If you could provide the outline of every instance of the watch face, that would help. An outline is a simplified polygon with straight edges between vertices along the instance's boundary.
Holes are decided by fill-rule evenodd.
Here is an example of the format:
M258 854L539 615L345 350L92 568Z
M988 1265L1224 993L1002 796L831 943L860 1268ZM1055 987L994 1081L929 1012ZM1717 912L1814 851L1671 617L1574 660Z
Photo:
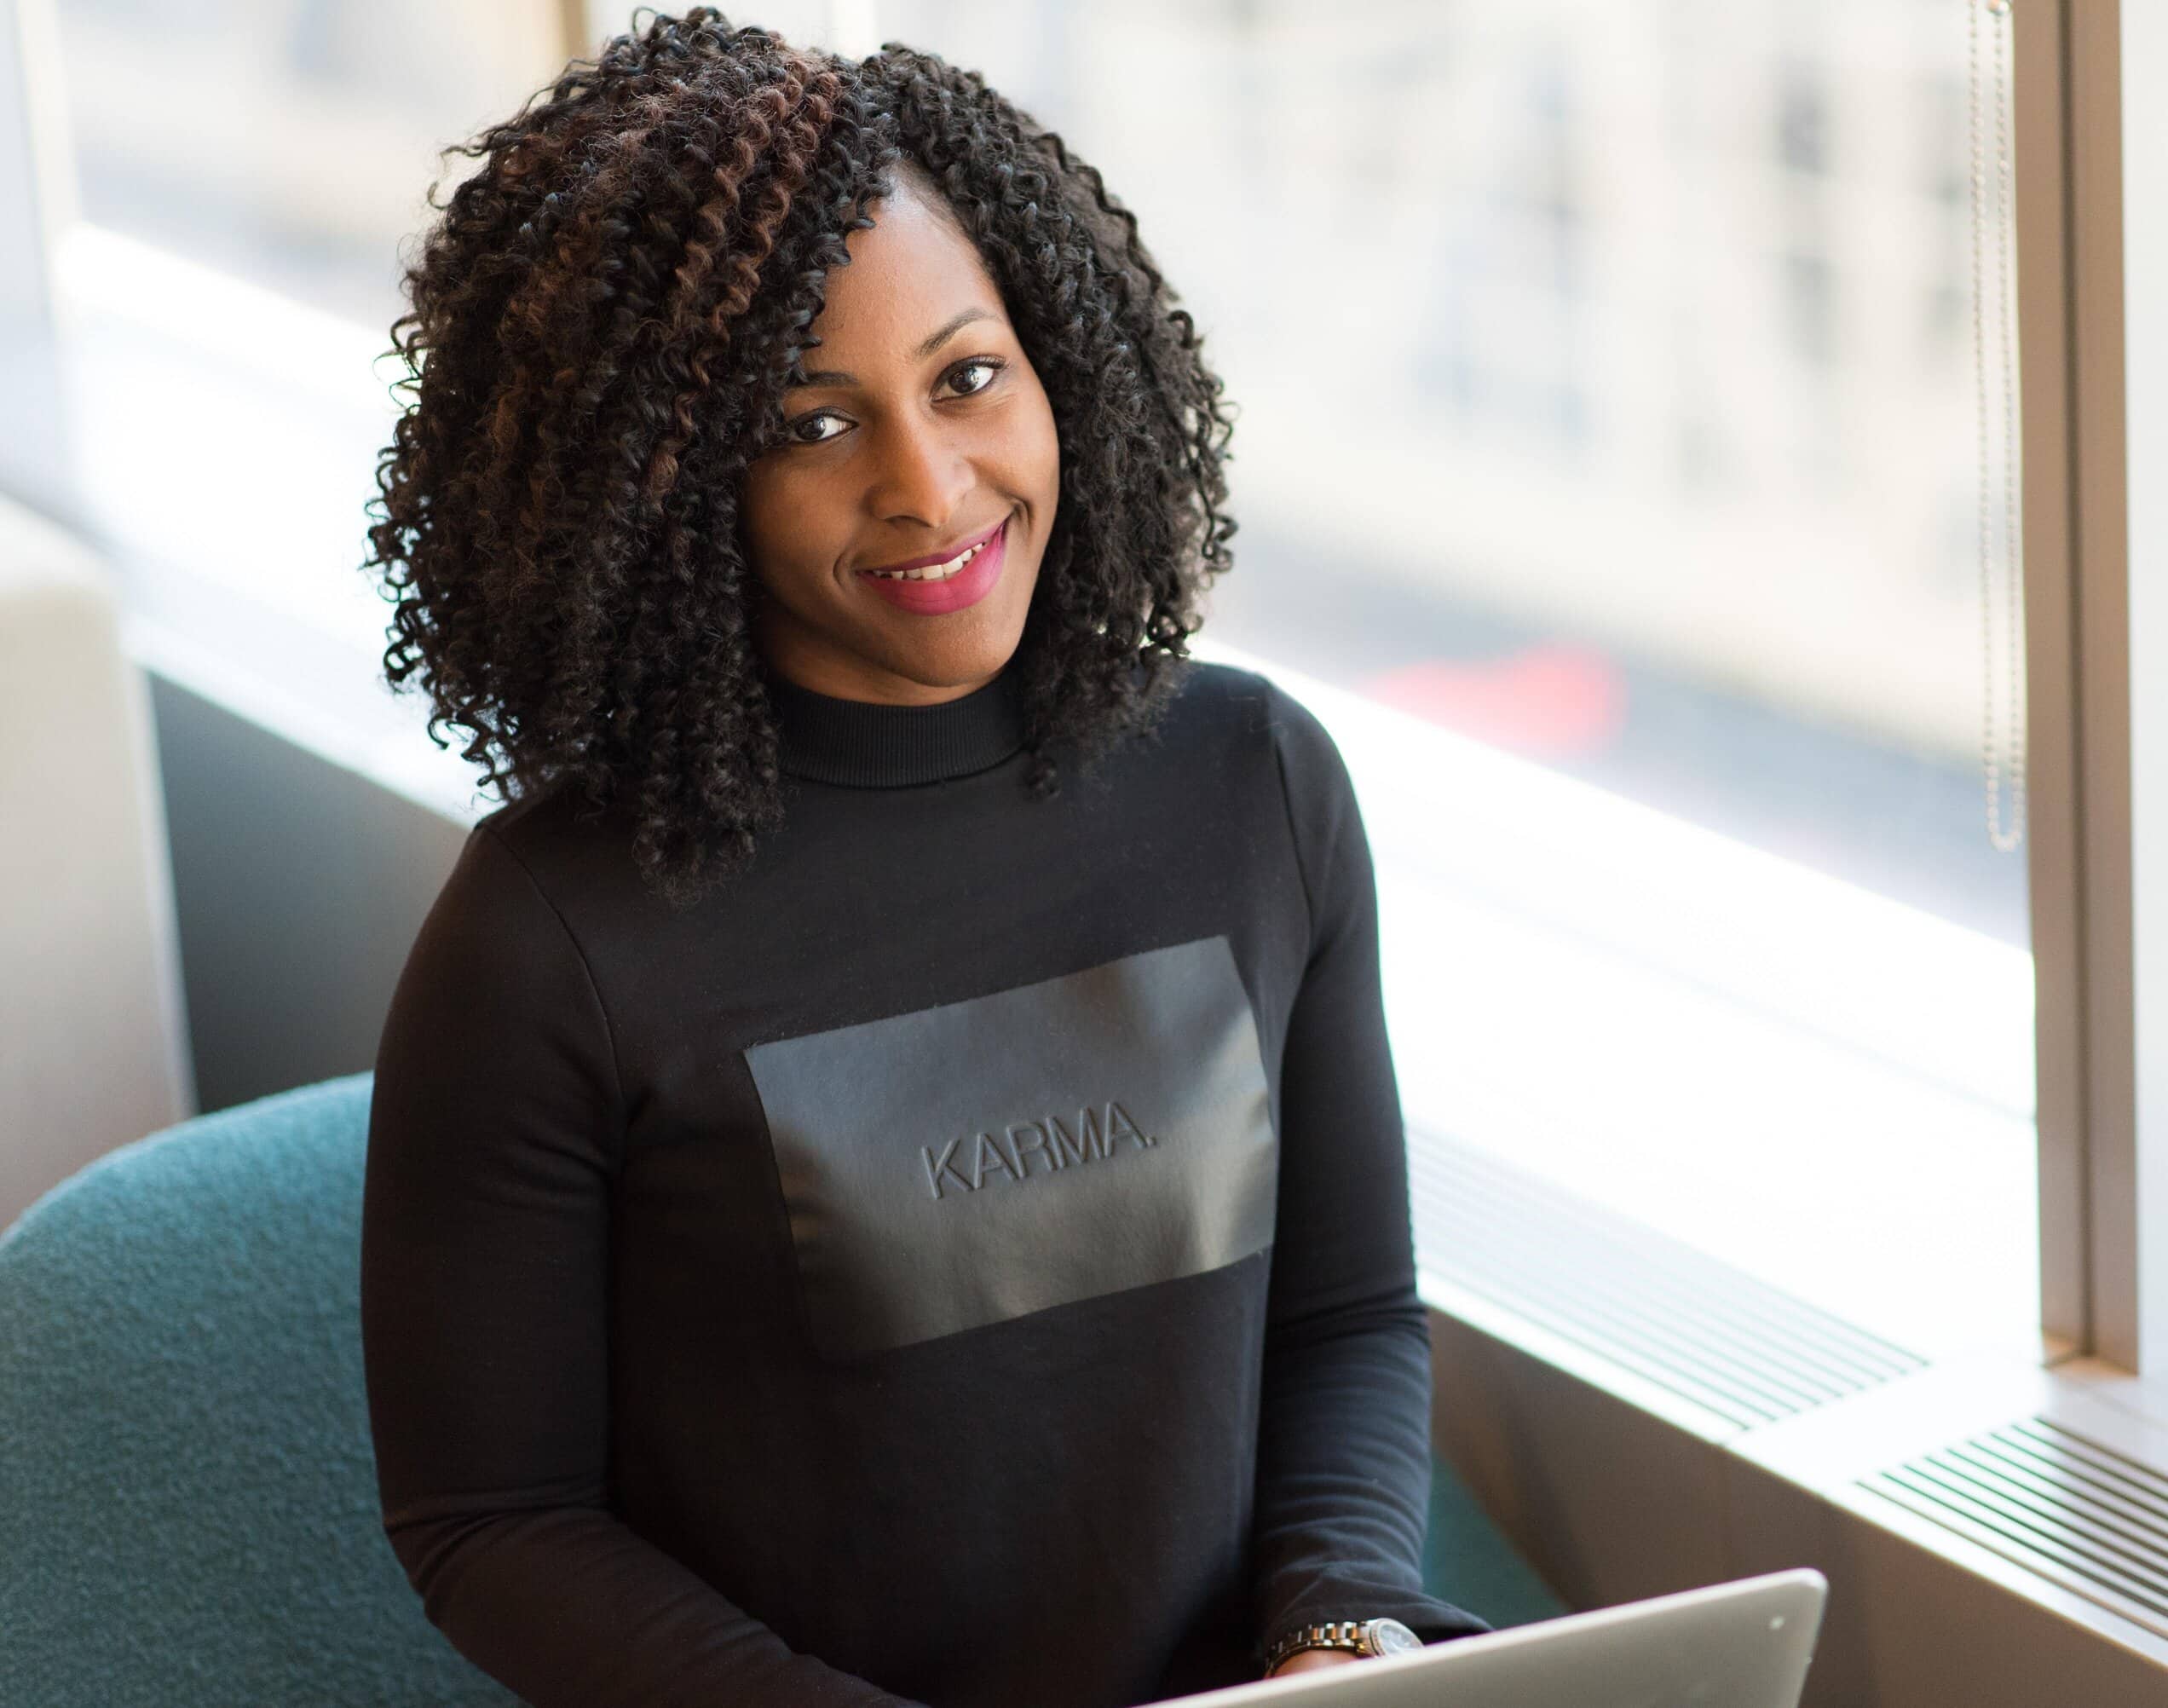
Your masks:
M1421 1641L1413 1630L1404 1624L1390 1619L1376 1619L1369 1623L1369 1646L1372 1654L1381 1656L1400 1653L1424 1647Z

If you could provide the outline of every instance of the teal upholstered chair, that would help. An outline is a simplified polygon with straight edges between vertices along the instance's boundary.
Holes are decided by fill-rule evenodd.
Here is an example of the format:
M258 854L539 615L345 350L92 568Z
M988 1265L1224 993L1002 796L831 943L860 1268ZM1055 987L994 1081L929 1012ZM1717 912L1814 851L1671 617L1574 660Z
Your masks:
M358 1073L184 1122L104 1156L45 1194L0 1239L0 1703L22 1708L343 1708L515 1704L428 1623L380 1529L359 1342L359 1212L371 1076ZM1443 1592L1503 1624L1562 1611L1441 1464L1436 1480L1428 1569Z

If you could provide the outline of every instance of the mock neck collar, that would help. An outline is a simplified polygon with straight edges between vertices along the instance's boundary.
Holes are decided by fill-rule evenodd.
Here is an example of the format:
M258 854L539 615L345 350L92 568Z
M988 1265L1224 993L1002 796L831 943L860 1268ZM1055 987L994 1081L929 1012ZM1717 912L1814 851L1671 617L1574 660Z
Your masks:
M804 688L770 671L763 672L780 728L779 767L786 773L822 782L871 788L914 786L988 770L1024 746L1025 731L1018 675L1012 664L980 689L943 704L921 707L891 705L835 697Z

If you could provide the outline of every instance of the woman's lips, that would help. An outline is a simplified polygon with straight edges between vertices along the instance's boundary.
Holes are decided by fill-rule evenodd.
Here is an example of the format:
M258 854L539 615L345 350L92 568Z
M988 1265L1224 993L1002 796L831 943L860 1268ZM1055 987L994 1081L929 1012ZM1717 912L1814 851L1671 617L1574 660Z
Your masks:
M989 539L977 549L960 569L943 580L900 580L863 570L856 572L859 580L895 606L917 615L939 615L963 609L981 600L997 582L1005 560L1007 518Z

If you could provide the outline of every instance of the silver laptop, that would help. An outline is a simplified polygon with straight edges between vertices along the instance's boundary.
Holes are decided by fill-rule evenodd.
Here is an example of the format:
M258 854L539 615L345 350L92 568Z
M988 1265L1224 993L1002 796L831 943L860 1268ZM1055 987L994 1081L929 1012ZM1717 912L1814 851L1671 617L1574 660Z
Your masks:
M1427 1646L1421 1649L1169 1699L1202 1708L1797 1708L1819 1629L1828 1584L1819 1571L1800 1567Z

